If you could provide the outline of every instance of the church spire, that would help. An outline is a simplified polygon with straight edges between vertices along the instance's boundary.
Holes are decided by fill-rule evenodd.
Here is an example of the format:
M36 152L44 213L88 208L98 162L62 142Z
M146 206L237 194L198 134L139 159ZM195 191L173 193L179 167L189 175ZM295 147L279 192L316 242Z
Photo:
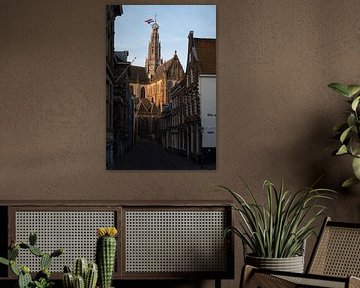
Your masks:
M161 45L159 39L159 26L157 22L156 15L155 16L155 21L152 25L152 31L150 40L148 48L148 56L146 60L145 67L148 75L151 80L154 75L155 75L155 72L158 66L161 65Z

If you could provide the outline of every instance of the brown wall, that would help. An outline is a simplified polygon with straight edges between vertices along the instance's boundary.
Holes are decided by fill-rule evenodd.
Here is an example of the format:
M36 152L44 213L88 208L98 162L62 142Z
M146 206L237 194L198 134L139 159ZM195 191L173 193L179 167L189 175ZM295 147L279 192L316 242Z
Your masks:
M146 171L105 171L105 1L27 0L0 0L0 195L1 200L26 199L139 199L190 200L225 199L227 195L212 191L209 186L215 183L236 187L240 185L237 175L243 176L261 199L265 197L261 187L264 178L279 183L282 178L290 189L299 188L310 183L323 173L322 185L341 191L327 214L338 220L360 221L359 186L346 191L338 188L343 180L352 172L347 158L333 158L325 148L331 144L332 126L341 120L346 105L341 97L330 91L326 86L330 82L360 82L360 22L355 20L360 13L360 1L305 0L301 1L269 0L221 0L211 2L217 4L218 138L218 168L216 172ZM226 287L237 287L236 281L228 281ZM177 3L169 0L155 3ZM240 270L240 259L235 269ZM194 3L185 0L181 3ZM121 1L110 1L115 4Z

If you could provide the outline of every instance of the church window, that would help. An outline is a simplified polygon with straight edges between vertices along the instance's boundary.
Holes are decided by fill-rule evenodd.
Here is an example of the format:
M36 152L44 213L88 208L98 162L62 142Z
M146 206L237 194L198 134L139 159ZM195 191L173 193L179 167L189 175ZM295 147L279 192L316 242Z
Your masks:
M143 86L141 89L141 98L145 98L146 94L145 96L145 89Z

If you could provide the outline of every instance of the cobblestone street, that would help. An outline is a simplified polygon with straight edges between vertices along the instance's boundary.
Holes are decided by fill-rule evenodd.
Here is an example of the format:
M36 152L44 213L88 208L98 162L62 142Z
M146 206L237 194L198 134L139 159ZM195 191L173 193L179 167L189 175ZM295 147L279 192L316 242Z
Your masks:
M201 170L199 169L208 170L215 170L215 164L210 165L206 165L202 167L198 164L187 158L165 150L157 141L149 140L138 140L138 142L130 149L122 160L120 164L116 169L123 170Z

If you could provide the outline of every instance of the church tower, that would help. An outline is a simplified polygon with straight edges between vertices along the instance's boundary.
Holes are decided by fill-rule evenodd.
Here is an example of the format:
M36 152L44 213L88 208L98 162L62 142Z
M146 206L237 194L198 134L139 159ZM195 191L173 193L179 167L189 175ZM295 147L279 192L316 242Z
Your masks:
M157 67L161 65L161 48L159 38L159 32L158 34L159 27L155 18L155 22L152 26L152 30L151 37L148 48L148 56L145 63L145 68L147 73L150 80L152 80L153 77L157 68Z

